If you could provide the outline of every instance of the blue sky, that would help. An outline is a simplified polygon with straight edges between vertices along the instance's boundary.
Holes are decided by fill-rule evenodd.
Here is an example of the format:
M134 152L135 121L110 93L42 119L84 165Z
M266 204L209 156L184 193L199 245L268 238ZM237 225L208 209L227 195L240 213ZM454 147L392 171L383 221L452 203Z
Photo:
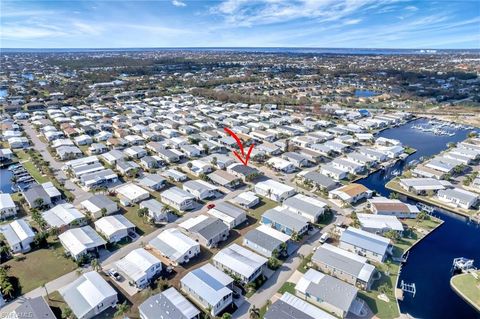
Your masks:
M103 48L126 47L311 47L378 48L480 48L480 1L474 0L454 1L362 0L234 0L212 1L180 0L112 0L94 1L72 0L2 0L0 13L1 27L0 32L1 48Z

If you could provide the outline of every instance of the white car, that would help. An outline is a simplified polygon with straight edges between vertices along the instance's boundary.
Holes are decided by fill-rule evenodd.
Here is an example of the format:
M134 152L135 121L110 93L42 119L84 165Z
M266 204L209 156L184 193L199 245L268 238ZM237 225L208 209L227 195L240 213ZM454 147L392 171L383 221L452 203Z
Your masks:
M327 242L327 241L329 238L330 237L328 233L324 233L324 235L323 233L319 240L319 242L323 244L323 243Z

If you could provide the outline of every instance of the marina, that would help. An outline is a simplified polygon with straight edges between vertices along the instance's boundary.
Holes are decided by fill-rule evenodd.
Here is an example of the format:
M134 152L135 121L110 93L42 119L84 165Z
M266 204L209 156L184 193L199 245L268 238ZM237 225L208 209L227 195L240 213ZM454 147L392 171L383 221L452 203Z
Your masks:
M401 294L403 298L399 302L401 312L416 318L480 318L479 314L450 288L450 281L452 274L452 260L460 256L471 259L480 259L480 252L478 245L480 238L480 230L479 225L471 222L466 218L433 206L410 201L427 211L431 215L437 217L443 221L442 227L438 228L413 246L408 252L408 260L402 263L398 288L402 288L401 283L415 284L415 294L409 293ZM414 164L422 159L439 153L446 148L448 143L456 143L465 139L471 127L464 127L452 128L453 135L437 135L430 132L419 131L416 127L428 125L429 121L425 119L420 119L406 124L400 127L385 130L378 134L382 137L391 138L400 140L404 144L419 150L404 161L399 161L391 167L374 173L358 182L375 191L380 195L388 197L391 192L384 186L406 167ZM438 300L449 300L440 304Z

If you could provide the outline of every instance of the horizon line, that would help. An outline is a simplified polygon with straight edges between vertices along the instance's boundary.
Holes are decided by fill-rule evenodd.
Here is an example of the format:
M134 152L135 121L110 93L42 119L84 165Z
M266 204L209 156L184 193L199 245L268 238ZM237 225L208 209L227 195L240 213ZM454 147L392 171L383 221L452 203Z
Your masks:
M6 47L0 48L0 50L13 50L17 49L28 50L52 50L67 49L71 50L80 49L93 49L97 50L118 49L340 49L383 50L480 50L480 48L435 48L423 47L409 48L387 47L319 47L297 46L177 46L161 46L157 47L153 46L135 46L131 47Z

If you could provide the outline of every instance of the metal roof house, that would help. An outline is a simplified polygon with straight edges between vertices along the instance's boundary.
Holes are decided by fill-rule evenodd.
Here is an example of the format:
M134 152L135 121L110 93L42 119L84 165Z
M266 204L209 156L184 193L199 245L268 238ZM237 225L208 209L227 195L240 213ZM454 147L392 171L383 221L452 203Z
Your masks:
M252 282L262 274L268 260L268 259L253 252L236 244L233 244L221 250L214 256L212 261L214 266L225 272L234 274L241 278L242 282L246 284Z
M480 199L480 197L478 194L459 188L455 188L451 189L439 190L437 194L437 198L441 201L456 207L460 207L466 209L470 209L478 203Z
M375 270L375 266L367 263L367 259L356 254L328 244L324 244L317 249L312 257L312 261L317 264L320 270L325 273L329 273L333 276L337 278L345 281L360 288L368 290L370 288Z
M391 199L383 197L374 197L367 200L367 205L370 209L373 214L380 215L391 216L395 216L399 218L416 218L416 217L420 211L415 205L405 203L399 200L395 199Z
M284 253L288 253L288 245L291 237L271 227L262 224L256 228L251 230L244 235L243 245L264 256L268 258L272 257L274 254L274 252L281 253L282 249L282 246L285 246L286 252Z
M189 261L200 253L200 244L184 234L179 230L175 228L171 228L165 230L149 242L149 247L155 250L162 256L166 258L174 265L176 265L189 262Z
M139 307L140 319L156 319L160 318L165 319L200 319L200 311L180 293L174 288L172 287L159 294L153 295L143 302Z
M307 183L311 183L313 186L318 188L322 190L326 190L329 191L335 188L337 188L338 184L336 181L329 177L323 174L313 171L303 171L296 175L298 176L296 177L302 180Z
M125 206L129 206L137 203L150 197L149 192L137 185L133 183L128 183L118 186L115 190L117 196L120 200L120 203Z
M282 297L276 300L268 309L264 316L264 319L330 319L334 319L338 317L336 317L316 307L310 303L303 300L293 295L286 291L282 296Z
M192 180L185 182L183 185L183 190L188 192L193 195L196 199L201 200L212 198L214 198L217 190L218 188L215 186L205 181L201 180Z
M348 251L354 252L361 256L367 257L369 259L379 262L383 262L389 253L391 253L392 247L390 239L359 229L353 227L349 227L341 234L339 247Z
M8 217L15 216L17 213L17 208L10 194L8 194L0 193L0 219L4 219Z
M137 248L129 253L124 257L116 262L115 263L115 267L131 284L140 289L146 288L152 279L153 279L161 272L162 268L160 260L143 248Z
M92 227L88 226L83 226L85 227L71 229L66 231L58 236L60 241L67 252L76 260L81 256L88 253L93 251L97 251L100 247L106 245L106 241L96 233Z
M296 295L309 302L341 318L345 318L357 296L358 289L350 284L331 276L322 273L314 269L310 268L298 281L295 287Z
M392 230L400 233L404 231L403 226L396 216L386 215L379 215L371 214L357 213L357 217L361 226L361 229L368 232L376 234L382 234L388 231Z
M116 291L102 278L100 274L94 271L91 271L83 274L77 279L63 288L59 289L61 295L74 314L79 319L89 319L101 313L110 307L113 308L117 305L118 299Z
M309 219L311 223L316 223L325 211L327 204L315 198L301 194L297 194L287 199L283 202L283 207L285 207L290 211Z
M160 193L161 201L166 204L180 211L184 211L188 210L193 209L195 201L195 197L188 192L181 189L175 186Z
M151 221L155 223L164 223L168 222L168 212L171 211L169 208L157 200L155 199L149 199L141 202L140 203L140 208L145 208L149 211L148 212L147 214Z
M97 194L92 196L88 199L81 202L80 204L86 212L88 212L95 219L102 217L102 209L105 209L105 214L108 215L112 214L118 211L118 206L116 202L115 202L105 195L101 194Z
M68 203L64 203L56 206L47 211L43 212L42 216L48 225L53 228L54 227L62 229L68 228L77 225L82 225L86 223L85 216L75 208L72 204Z
M247 191L241 193L234 198L230 200L232 202L246 208L251 208L259 204L260 200L258 196L253 192L249 191Z
M205 265L187 273L180 281L182 290L199 305L204 309L211 309L211 314L215 316L228 306L233 302L233 294L232 289L233 279L210 264L205 264Z
M115 215L105 216L98 220L94 223L96 230L106 238L109 242L113 243L118 242L125 238L129 236L129 234L135 232L135 225L128 220L124 215L117 214Z
M288 235L292 235L295 231L299 235L301 235L308 231L309 219L295 213L291 212L287 209L277 207L272 209L267 210L262 216L261 223L265 225L269 225L274 228Z
M206 215L198 215L200 216L188 219L178 225L186 230L187 230L190 236L199 242L204 246L208 248L217 247L220 241L225 241L228 237L230 230L228 226L224 224L222 220L218 218L214 217L210 217Z
M21 318L25 317L25 314L28 314L28 318L33 319L54 319L56 318L50 307L42 296L32 298L24 298L20 304L12 311L10 313L6 314L6 318Z
M269 178L268 180L256 183L254 189L256 193L277 202L281 202L290 197L294 195L297 191L292 187L287 185L276 181Z
M222 220L230 229L234 228L238 226L246 221L246 211L236 206L230 204L226 202L220 202L216 203L215 207L208 210L207 213Z
M4 237L13 253L28 252L30 249L30 244L34 241L35 234L30 226L25 219L17 219L10 223L0 226L0 232Z

